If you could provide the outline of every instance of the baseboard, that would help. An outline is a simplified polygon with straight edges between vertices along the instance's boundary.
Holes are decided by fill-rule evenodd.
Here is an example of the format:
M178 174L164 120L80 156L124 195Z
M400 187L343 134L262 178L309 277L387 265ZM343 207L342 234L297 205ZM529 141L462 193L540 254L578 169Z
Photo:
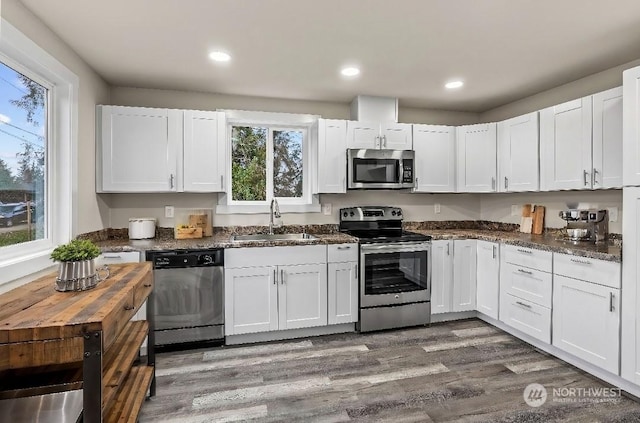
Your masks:
M466 311L462 312L456 312L448 313L432 314L431 319L431 323L447 322L449 321L460 320L477 317L479 313L476 311Z

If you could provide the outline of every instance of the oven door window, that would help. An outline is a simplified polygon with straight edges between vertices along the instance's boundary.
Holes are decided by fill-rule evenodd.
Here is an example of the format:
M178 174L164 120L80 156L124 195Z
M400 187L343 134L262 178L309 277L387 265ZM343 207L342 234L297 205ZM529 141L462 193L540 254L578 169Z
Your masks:
M399 173L398 169L399 165L399 161L395 159L369 159L353 158L353 181L360 183L398 183Z
M365 274L364 283L365 295L377 295L416 291L427 289L427 253L424 251L416 252L402 252L367 254L364 257L364 268Z

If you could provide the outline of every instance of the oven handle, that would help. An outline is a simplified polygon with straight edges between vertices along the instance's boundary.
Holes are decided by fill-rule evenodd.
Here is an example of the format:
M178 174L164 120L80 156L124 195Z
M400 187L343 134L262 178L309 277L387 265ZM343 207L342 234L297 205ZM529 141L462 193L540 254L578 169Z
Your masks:
M406 242L408 243L388 244L384 245L374 244L361 244L360 248L363 254L389 253L400 252L409 252L430 251L431 247L431 243L425 242L412 243Z

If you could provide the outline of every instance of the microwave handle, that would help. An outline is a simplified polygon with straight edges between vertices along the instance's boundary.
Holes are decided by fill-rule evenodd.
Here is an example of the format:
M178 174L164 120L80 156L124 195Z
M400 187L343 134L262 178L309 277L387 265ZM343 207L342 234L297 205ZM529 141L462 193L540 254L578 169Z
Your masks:
M398 162L398 184L402 184L403 178L402 179L403 173L403 168L404 170L403 162L404 161L400 160Z

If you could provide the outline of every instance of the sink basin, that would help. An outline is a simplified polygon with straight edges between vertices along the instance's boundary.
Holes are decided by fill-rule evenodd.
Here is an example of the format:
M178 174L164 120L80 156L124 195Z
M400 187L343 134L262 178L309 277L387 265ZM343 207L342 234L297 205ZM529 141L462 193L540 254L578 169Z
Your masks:
M314 236L306 233L295 233L291 234L259 234L239 235L235 235L231 236L231 242L254 241L260 242L277 241L312 241L318 238Z

